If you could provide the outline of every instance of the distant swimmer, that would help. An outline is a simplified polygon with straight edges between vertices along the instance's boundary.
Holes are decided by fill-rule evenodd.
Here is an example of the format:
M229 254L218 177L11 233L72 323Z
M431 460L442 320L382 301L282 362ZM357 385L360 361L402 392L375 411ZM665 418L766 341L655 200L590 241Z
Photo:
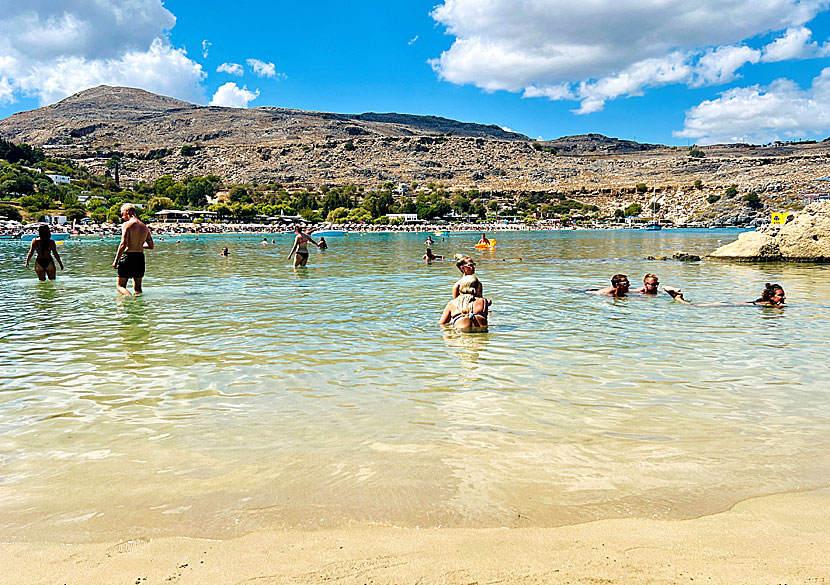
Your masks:
M328 247L327 242L326 242L324 237L320 235L318 242L318 249L322 250L326 250Z
M630 283L627 276L623 274L615 274L611 280L611 287L599 289L595 289L587 291L597 294L611 296L617 298L625 297L629 291Z
M230 255L228 247L223 247L222 250L219 255L221 256L225 256L226 257Z
M294 229L296 235L295 237L294 244L288 258L289 260L296 253L293 266L296 268L306 266L309 256L309 252L307 248L307 243L310 242L319 248L319 244L307 234L303 232L301 227L295 224Z
M458 281L453 285L452 294L453 299L459 295L459 289L461 281L465 276L475 275L476 264L472 258L468 255L456 254L455 257L457 267L462 274L462 279ZM476 278L477 287L476 296L483 297L483 287L480 281Z
M481 237L478 243L479 245L483 245L490 246L491 244L490 240L487 238L485 233L482 233Z
M427 238L424 243L428 248L432 246L434 242L430 235L428 235Z
M480 283L475 275L470 275L462 278L459 282L459 295L448 302L439 320L439 325L452 325L455 329L467 331L486 331L488 326L488 316L490 301L475 295L476 291L480 290Z
M44 281L48 278L50 280L56 280L56 270L53 255L63 271L64 267L62 261L58 253L55 242L51 237L51 232L49 226L45 224L41 224L38 228L39 237L32 240L24 267L28 268L32 257L36 252L35 267L35 271L39 280Z
M428 264L433 260L439 259L444 260L444 255L435 255L432 251L430 247L427 247L425 253L422 257L422 260L426 260Z
M263 237L261 243L262 246L264 246L268 245L268 241L267 237Z
M142 282L145 272L145 265L144 248L153 249L154 245L150 229L137 218L135 207L130 203L125 203L121 208L121 215L125 223L122 226L122 237L112 267L118 270L117 291L125 296L131 294L126 287L129 279L133 279L135 294L142 293Z
M695 306L757 306L781 308L786 306L786 295L783 287L778 284L765 283L765 288L760 298L753 301L742 303L710 302L694 303ZM671 295L674 300L683 304L693 304L684 298L683 293L678 289L671 287L663 287L666 292Z

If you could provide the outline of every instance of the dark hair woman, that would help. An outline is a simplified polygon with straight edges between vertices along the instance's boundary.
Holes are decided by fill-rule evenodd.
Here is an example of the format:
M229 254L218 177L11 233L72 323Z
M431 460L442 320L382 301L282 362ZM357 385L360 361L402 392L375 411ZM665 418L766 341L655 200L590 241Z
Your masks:
M761 297L752 302L751 304L775 307L780 307L785 305L786 299L786 295L784 290L779 284L774 284L766 283Z
M55 242L51 237L51 232L47 224L41 224L38 229L39 237L33 239L26 259L25 267L28 268L33 255L37 254L35 261L35 271L40 281L44 281L48 278L50 280L55 280L56 276L56 270L53 255L63 271L64 267L62 261L58 253Z

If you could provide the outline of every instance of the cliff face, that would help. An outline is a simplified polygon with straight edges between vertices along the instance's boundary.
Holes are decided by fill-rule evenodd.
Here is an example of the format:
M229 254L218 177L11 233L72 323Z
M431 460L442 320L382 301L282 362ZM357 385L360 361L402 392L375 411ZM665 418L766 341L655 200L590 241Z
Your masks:
M449 190L462 189L489 192L509 206L520 195L566 196L598 207L605 215L636 202L644 208L643 216L682 222L698 221L710 225L748 225L768 221L770 211L780 211L801 202L803 193L814 190L812 179L830 175L830 143L764 148L741 145L702 148L704 158L690 158L687 149L641 144L594 134L566 137L536 145L526 137L495 126L465 123L438 117L397 114L340 114L273 108L240 109L204 107L134 89L99 87L79 93L53 105L0 120L0 137L44 147L50 155L73 158L101 175L114 151L122 156L121 182L150 181L168 173L179 180L189 175L216 174L229 183L277 183L297 188L350 183L370 189L384 182L424 185L433 182ZM743 198L754 191L761 202L752 206ZM197 146L187 157L181 154L182 145ZM558 154L544 150L551 145ZM726 194L733 184L737 192Z
M784 225L769 225L755 231L741 234L736 241L717 249L708 257L716 260L751 261L830 262L830 201L821 201L810 205Z

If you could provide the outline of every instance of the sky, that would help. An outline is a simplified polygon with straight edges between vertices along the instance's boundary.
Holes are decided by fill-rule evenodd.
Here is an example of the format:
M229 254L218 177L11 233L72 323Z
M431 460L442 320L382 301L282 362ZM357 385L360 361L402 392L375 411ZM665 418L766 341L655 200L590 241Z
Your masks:
M830 0L412 0L288 1L167 0L0 0L0 118L56 102L80 90L103 84L134 87L204 105L236 107L271 106L342 113L391 112L441 116L463 121L497 125L542 140L592 132L625 139L682 146L738 142L761 144L777 140L823 139L830 136Z

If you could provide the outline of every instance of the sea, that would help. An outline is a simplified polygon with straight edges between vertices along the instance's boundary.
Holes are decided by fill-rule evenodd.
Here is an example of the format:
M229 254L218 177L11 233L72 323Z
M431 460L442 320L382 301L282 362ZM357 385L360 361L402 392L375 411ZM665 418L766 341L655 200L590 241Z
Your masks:
M681 251L702 255L737 238L738 230L663 230L498 232L493 249L475 250L480 233L453 232L433 237L435 255L471 254L492 309L488 333L462 333L436 324L460 274L452 260L422 262L426 233L352 233L328 238L329 250L312 249L307 269L291 268L291 235L241 235L157 235L155 250L148 252L143 296L120 297L112 262L118 239L72 238L57 246L65 265L55 282L41 282L24 265L27 243L0 240L0 540L78 542L169 536L227 538L262 529L323 529L373 525L428 528L557 526L609 518L691 518L722 511L750 497L830 486L830 265L647 260ZM627 274L636 287L647 272L683 290L691 305L676 304L665 294L614 299L585 292L608 284L615 273ZM741 305L758 297L768 281L785 287L789 306L780 309ZM694 305L723 300L721 307Z

